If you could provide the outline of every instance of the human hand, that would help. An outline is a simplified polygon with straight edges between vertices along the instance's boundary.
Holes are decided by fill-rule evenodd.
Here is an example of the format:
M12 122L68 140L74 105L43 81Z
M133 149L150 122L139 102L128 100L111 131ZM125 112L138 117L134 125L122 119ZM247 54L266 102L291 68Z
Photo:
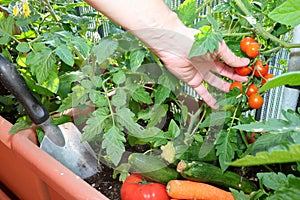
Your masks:
M198 31L194 29L186 29L185 33L172 32L168 30L148 30L139 31L136 35L142 35L147 39L145 40L150 48L157 54L164 63L169 71L181 80L191 86L208 105L214 109L219 108L216 104L216 99L211 95L203 84L204 81L209 84L223 91L228 92L231 84L216 75L218 74L236 81L247 81L247 77L241 76L235 73L231 67L241 67L249 64L249 59L245 58L239 58L229 49L224 41L220 42L218 50L213 53L208 53L202 56L198 56L189 58L188 55L194 40L194 36Z

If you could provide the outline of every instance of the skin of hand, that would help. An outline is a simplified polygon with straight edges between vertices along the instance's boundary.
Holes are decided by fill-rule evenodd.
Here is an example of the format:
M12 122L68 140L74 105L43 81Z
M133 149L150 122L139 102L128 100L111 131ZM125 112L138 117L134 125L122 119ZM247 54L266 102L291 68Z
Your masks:
M189 53L194 41L194 35L200 31L186 27L180 20L175 13L170 10L162 0L86 0L86 2L112 20L130 32L142 41L163 61L168 70L178 78L190 85L208 105L214 109L219 108L216 104L216 99L208 92L207 88L203 85L203 81L225 92L229 91L230 84L217 76L216 74L226 77L236 81L247 81L246 77L236 74L231 67L241 67L249 65L249 59L237 57L227 46L224 41L219 41L219 48L213 53L206 53L205 55L189 58Z

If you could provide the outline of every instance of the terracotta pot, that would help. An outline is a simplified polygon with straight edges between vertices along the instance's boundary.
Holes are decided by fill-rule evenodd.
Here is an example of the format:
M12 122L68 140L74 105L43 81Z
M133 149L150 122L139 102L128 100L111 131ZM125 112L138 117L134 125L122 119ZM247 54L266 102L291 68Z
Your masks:
M1 183L11 190L18 198L26 200L38 199L41 200L58 200L62 199L71 200L79 200L83 199L87 200L107 200L109 199L99 192L83 180L46 153L37 146L37 140L35 132L31 129L23 131L13 135L9 135L8 133L12 125L6 120L0 116L0 158L1 162L0 167L0 177ZM5 194L0 189L0 199L5 199Z

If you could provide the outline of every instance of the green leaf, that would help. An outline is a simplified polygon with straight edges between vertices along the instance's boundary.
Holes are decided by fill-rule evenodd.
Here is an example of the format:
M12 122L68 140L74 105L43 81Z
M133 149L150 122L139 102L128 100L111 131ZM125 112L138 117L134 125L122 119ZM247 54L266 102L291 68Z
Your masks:
M106 107L102 107L104 108L99 108L93 112L86 122L86 124L84 128L83 129L82 141L93 141L95 137L100 137L103 133L103 131L104 127L109 125L108 123L109 109Z
M94 104L98 107L106 106L108 105L108 101L107 99L100 91L96 90L91 90L89 93L89 97Z
M30 50L30 45L29 44L25 42L22 42L18 44L16 48L19 52L29 52Z
M180 6L178 12L178 16L184 24L188 26L193 24L195 19L196 19L198 15L197 10L197 1L195 0L185 0Z
M145 89L146 88L140 87L138 88L133 92L132 97L135 101L142 103L148 104L152 104L153 103L150 95Z
M277 7L268 15L269 17L277 22L288 25L293 26L300 24L299 17L300 19L300 0L288 0L284 2L284 3Z
M72 92L73 90L71 97L72 99L71 100L74 107L76 107L76 106L84 104L85 105L88 98L88 94L86 89L83 87L79 85L77 85L73 87Z
M120 84L124 83L126 81L126 77L124 72L122 70L118 71L119 72L113 74L113 82L119 85Z
M278 174L272 173L258 173L257 175L260 180L260 182L270 189L274 190L274 192L269 194L268 200L283 200L281 199L289 200L293 200L298 199L300 192L300 178L290 174L286 176L282 173L279 172Z
M177 138L175 137L179 136L180 132L180 129L176 122L172 119L170 123L169 124L168 131L170 134L172 139Z
M217 4L215 7L214 5L213 12L216 13L220 13L228 11L231 7L229 3L221 3Z
M48 47L47 47L42 44L36 44L35 47L35 52L30 52L27 57L26 62L26 63L31 70L33 75L35 75L37 79L37 82L41 84L46 81L51 73L58 73L58 68L56 64L56 59L52 51L53 50Z
M270 173L257 173L257 176L262 184L269 188L273 190L277 190L284 186L288 184L288 180L285 174L284 174L280 172L277 174L273 172L268 172Z
M89 56L89 52L90 48L85 39L81 38L74 38L74 41L73 39L72 43L74 46L83 57L86 58Z
M112 176L115 180L119 174L119 181L124 182L129 175L130 175L129 171L131 167L132 166L128 163L123 163L121 164L115 168L113 172L113 176Z
M10 41L10 38L9 37L13 35L14 31L14 27L15 21L13 17L11 16L9 16L6 18L3 13L0 17L0 37L6 37L6 40Z
M47 80L44 81L42 85L50 91L55 94L58 90L59 86L59 81L58 74L54 71L50 71L48 76Z
M65 63L70 66L73 66L74 64L74 55L72 51L73 50L70 50L67 46L62 44L63 45L58 46L55 50L56 55Z
M228 111L216 111L218 112L213 112L207 117L205 119L200 125L199 128L201 128L213 126L217 126L224 125L229 119L230 121L231 113Z
M144 59L146 54L145 51L141 50L138 49L138 50L131 51L130 54L130 68L132 71L136 71L141 65Z
M108 38L107 38L100 40L100 41L92 50L95 55L96 55L98 63L101 63L108 59L114 53L118 46L118 41L114 39Z
M161 122L163 118L164 117L166 116L168 108L168 105L154 105L154 106L151 110L151 114L149 122L147 126L148 127L152 127Z
M286 111L282 111L283 115L287 119L275 119L271 118L267 120L260 122L253 122L249 124L243 124L235 126L233 128L250 132L264 132L283 133L292 131L299 132L300 132L300 115L294 112L290 113Z
M202 44L202 41L200 41L196 40L193 44L189 53L189 56L190 58L195 56L199 56L203 55L207 53L207 48L206 50Z
M116 118L117 122L121 124L123 126L128 130L128 134L135 137L139 138L143 138L145 137L144 132L144 128L138 124L133 120L134 114L127 108L121 108L116 111L117 116Z
M119 88L116 90L116 94L114 96L113 94L112 101L111 99L112 105L113 105L117 107L121 107L125 105L126 105L127 101L127 95L124 89Z
M156 90L155 90L153 94L155 99L155 104L162 104L169 96L171 92L172 91L168 88L163 86L164 85L159 85Z
M177 77L176 77L172 74L166 71L163 71L165 72L161 75L160 75L157 83L164 86L164 87L168 88L173 92L175 92L178 87L179 87L179 81Z
M261 93L270 89L273 88L285 85L294 86L300 86L300 72L288 72L273 78L269 80L259 89L259 93Z
M278 163L284 163L295 162L300 161L300 144L295 144L297 145L291 145L289 146L289 150L275 150L270 153L265 151L263 152L259 152L254 156L248 155L243 158L234 161L229 165L236 166L249 166L262 165Z
M253 155L258 152L265 151L271 152L275 150L285 150L287 149L289 145L294 144L296 143L293 138L293 135L300 135L299 133L287 132L286 133L282 133L276 134L269 133L261 135L253 144L252 148L251 149L251 154Z
M105 147L106 151L106 152L109 158L116 167L120 161L125 150L124 142L126 142L126 140L124 136L124 134L118 127L114 126L112 126L104 135L104 139L102 143L104 149Z
M229 188L229 189L233 195L235 199L242 200L250 200L250 199L243 191L239 191L232 188Z
M237 141L236 132L232 130L229 131L229 132L225 130L222 130L220 135L218 139L217 140L216 147L217 151L216 154L219 158L219 161L222 172L224 172L229 166L229 165L234 157L234 152L236 151L237 147Z
M15 122L9 132L9 134L15 134L22 130L23 130L30 127L31 125L32 127L32 123L29 119L25 118L27 117L23 118L24 117L20 118L16 121L18 122Z

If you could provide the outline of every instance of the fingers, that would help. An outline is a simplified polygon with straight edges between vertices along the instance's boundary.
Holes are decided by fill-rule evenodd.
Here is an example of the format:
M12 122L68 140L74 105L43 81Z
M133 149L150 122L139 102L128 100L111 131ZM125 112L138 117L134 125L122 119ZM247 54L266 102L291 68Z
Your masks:
M212 86L221 90L225 92L228 92L229 91L230 83L229 83L226 81L218 77L214 74L212 73L208 73L204 78L205 81Z
M207 105L214 109L218 109L218 107L220 106L216 105L216 99L212 97L212 96L208 91L206 87L202 84L198 85L200 86L194 87L194 89L199 95L202 99L204 101L208 104Z
M229 67L225 64L217 61L215 62L215 66L216 67L212 68L212 71L221 75L225 77L227 77L231 79L236 81L243 82L247 81L249 79L245 76L241 76L236 73L235 72L232 68Z
M221 42L220 42L218 51L217 53L219 57L220 58L227 64L233 67L238 67L247 66L249 64L250 60L247 58L241 58L236 56L228 47L224 41L223 41Z

